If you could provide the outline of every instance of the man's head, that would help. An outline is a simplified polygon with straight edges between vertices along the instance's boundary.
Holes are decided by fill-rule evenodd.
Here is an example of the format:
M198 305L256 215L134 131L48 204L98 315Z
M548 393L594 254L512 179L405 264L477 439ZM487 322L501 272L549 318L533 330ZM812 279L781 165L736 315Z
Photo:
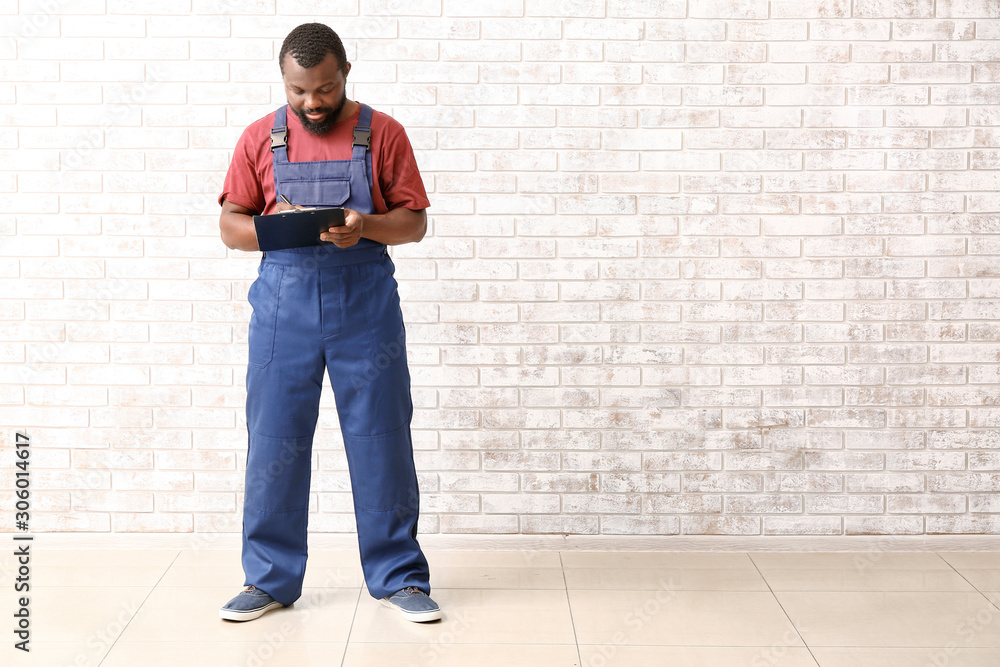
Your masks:
M328 26L318 23L306 23L295 28L286 36L279 53L279 67L281 71L290 108L294 111L308 131L318 135L324 134L334 125L347 102L346 89L346 78L351 66L347 61L344 47L338 35Z

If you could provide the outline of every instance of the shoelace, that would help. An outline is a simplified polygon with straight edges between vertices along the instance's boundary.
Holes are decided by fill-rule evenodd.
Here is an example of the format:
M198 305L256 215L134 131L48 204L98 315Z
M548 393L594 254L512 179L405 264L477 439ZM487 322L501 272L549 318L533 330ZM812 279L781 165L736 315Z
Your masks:
M423 593L419 588L414 586L410 586L403 589L402 592L404 593L423 594Z

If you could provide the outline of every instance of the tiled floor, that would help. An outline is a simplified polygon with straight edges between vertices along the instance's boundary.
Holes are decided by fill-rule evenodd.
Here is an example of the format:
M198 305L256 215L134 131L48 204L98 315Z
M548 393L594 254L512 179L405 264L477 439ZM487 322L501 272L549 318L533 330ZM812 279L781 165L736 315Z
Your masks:
M444 609L444 620L427 624L408 623L367 595L355 552L311 551L303 596L293 605L244 624L220 620L217 609L243 587L239 551L36 551L32 561L32 654L7 662L8 642L0 664L107 667L389 666L482 667L500 666L585 667L995 667L1000 664L1000 552L720 553L497 551L430 551L432 595ZM11 557L0 557L1 615L14 611Z

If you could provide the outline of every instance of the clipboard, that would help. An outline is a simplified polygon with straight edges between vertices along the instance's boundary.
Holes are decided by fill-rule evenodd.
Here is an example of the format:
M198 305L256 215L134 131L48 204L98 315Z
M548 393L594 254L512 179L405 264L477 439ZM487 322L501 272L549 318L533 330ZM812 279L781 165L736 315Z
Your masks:
M259 250L263 251L322 245L333 245L332 242L322 241L319 237L320 233L330 228L345 225L345 211L341 206L330 208L316 208L294 209L268 215L254 215L253 220L257 236Z

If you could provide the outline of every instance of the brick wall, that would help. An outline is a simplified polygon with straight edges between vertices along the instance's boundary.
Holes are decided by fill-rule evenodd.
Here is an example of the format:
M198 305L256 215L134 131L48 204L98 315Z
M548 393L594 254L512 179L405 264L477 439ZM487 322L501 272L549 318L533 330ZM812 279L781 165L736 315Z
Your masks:
M229 251L219 239L216 197L241 129L285 101L275 58L283 36L298 23L322 19L343 35L353 66L348 95L394 115L408 129L431 199L429 233L422 243L393 247L409 340L423 532L783 535L1000 533L1000 49L1000 3L996 0L222 0L178 0L135 3L122 0L1 0L0 9L0 312L1 507L13 508L13 432L25 428L32 436L35 531L239 532L246 444L243 411L249 288L260 254ZM326 386L313 456L312 531L352 531L349 483L331 390ZM0 527L10 531L14 513L2 512Z

